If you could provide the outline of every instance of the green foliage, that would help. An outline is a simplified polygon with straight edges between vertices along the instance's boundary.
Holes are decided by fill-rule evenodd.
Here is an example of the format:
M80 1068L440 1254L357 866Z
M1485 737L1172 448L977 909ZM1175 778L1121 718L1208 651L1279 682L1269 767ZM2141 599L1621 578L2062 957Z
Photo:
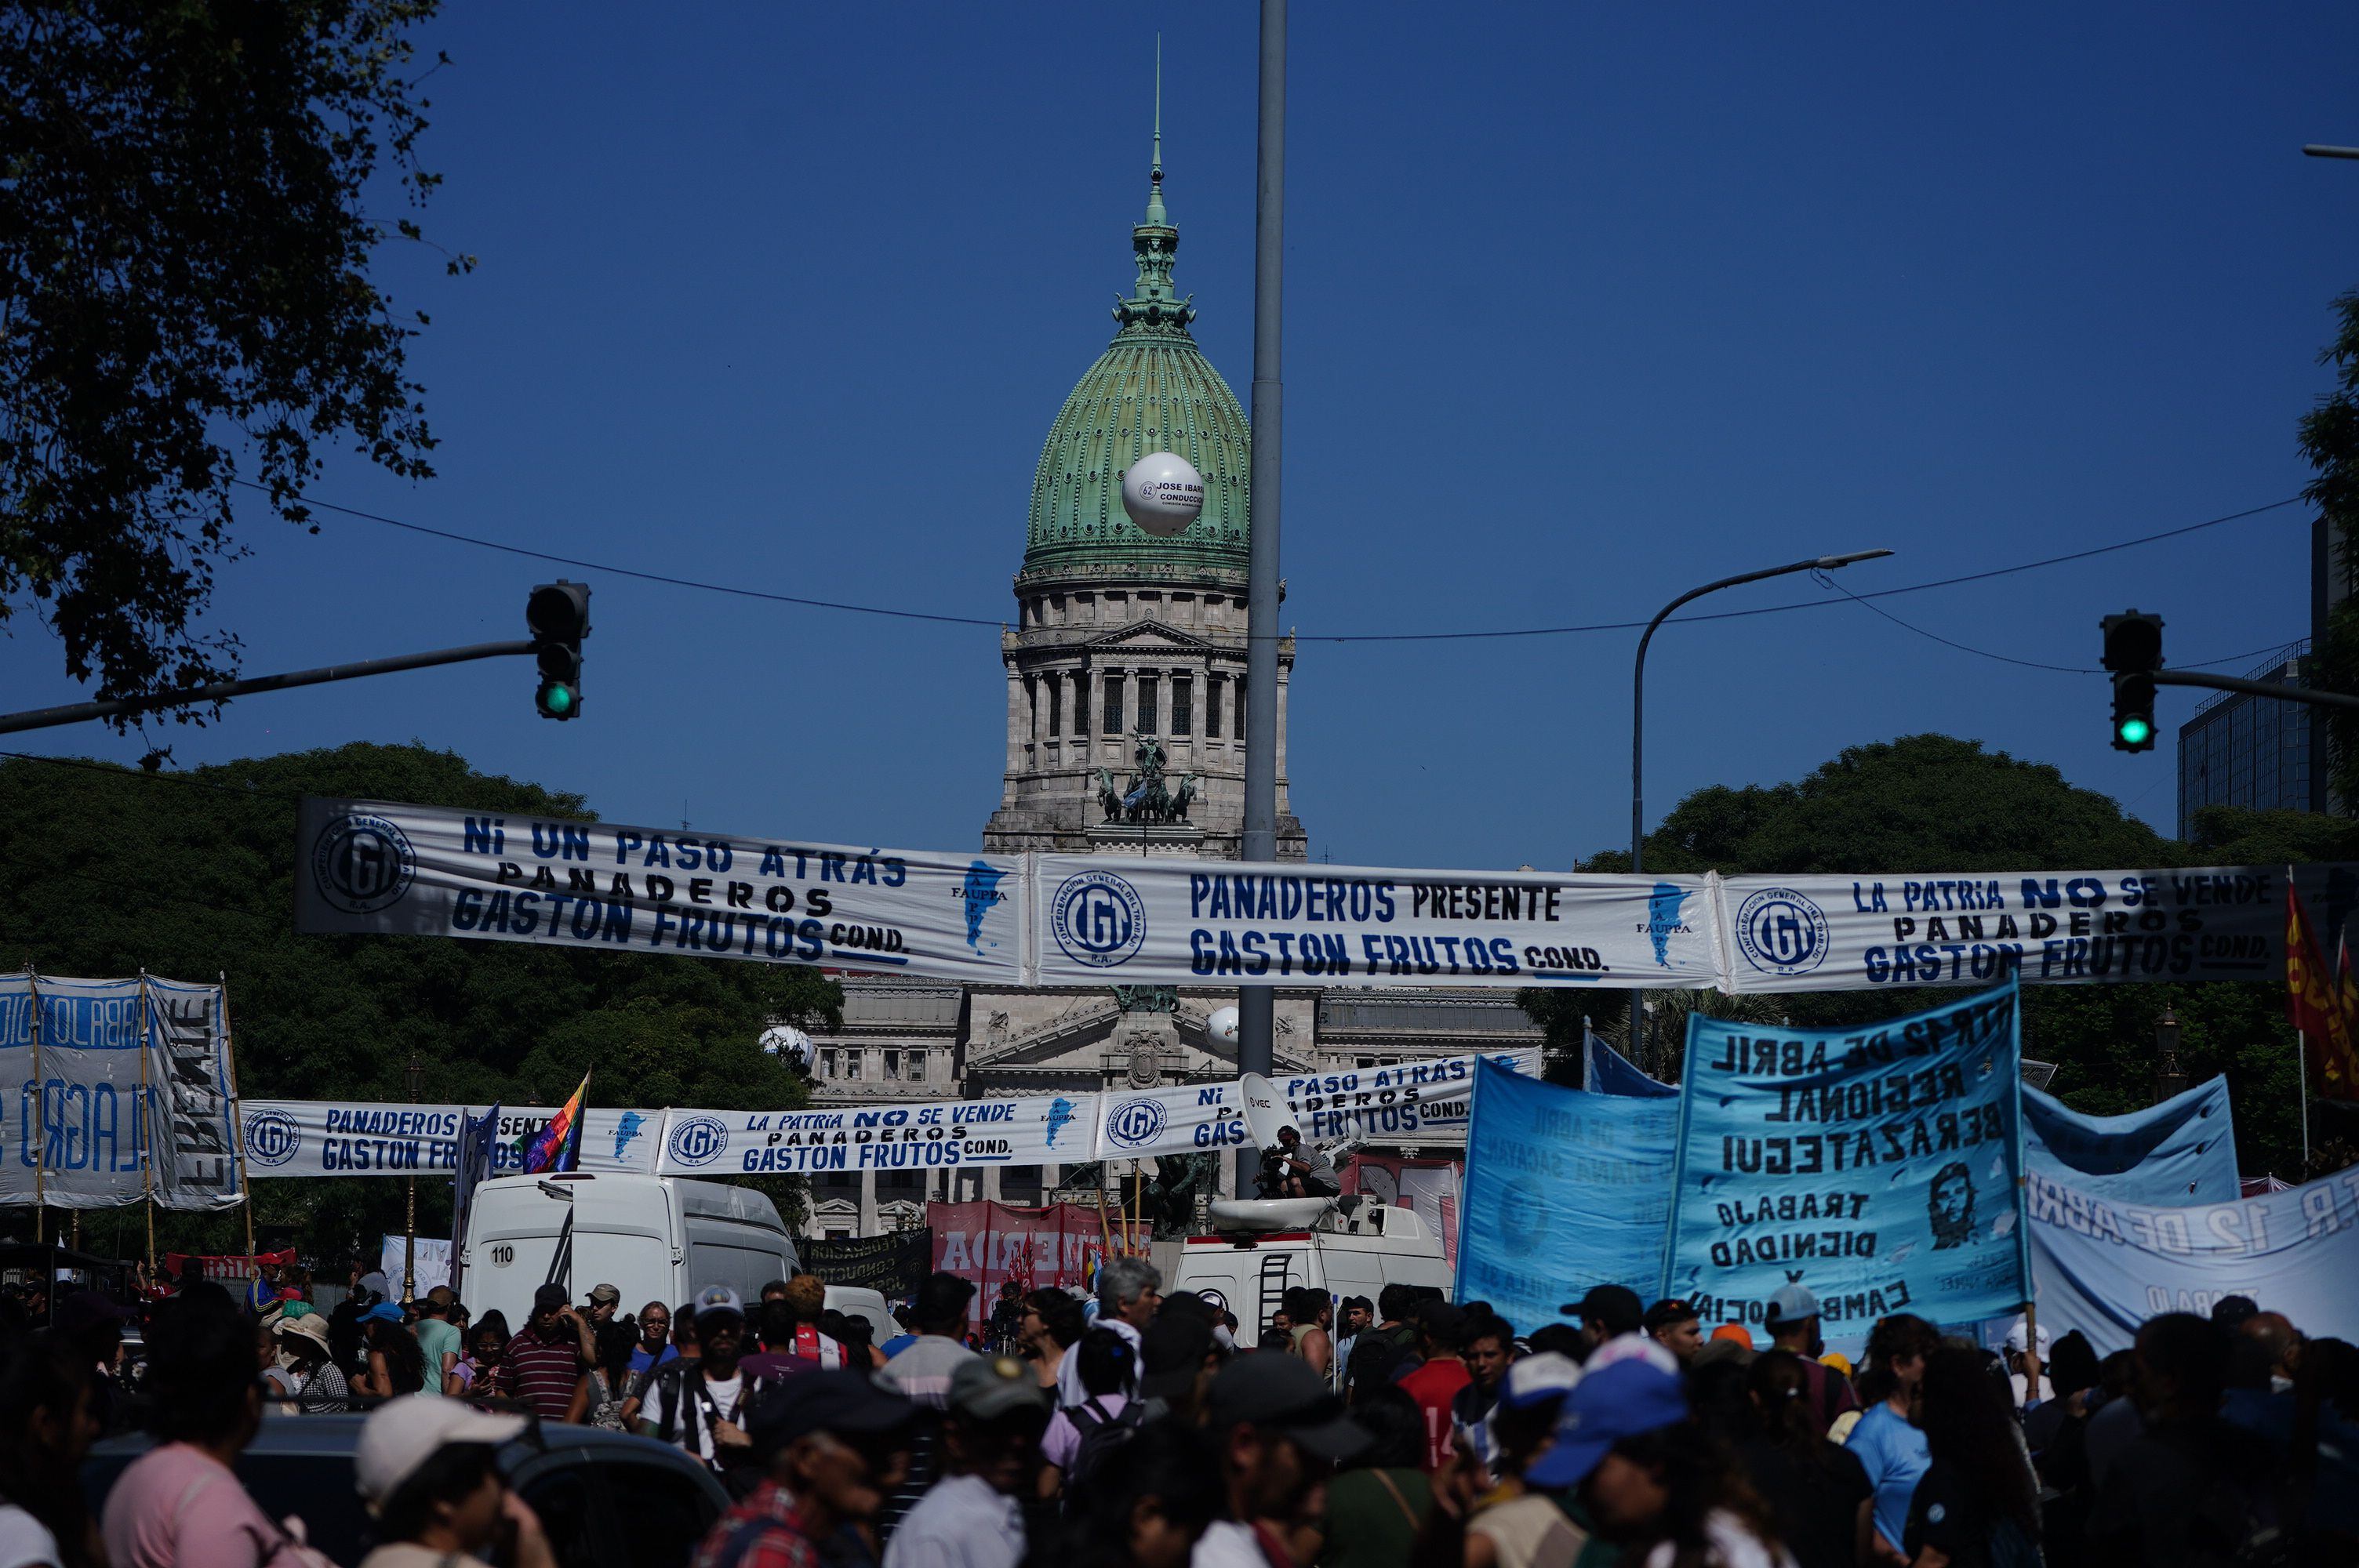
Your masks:
M93 762L0 762L0 842L8 845L8 875L0 881L0 962L63 976L109 977L147 972L188 981L224 979L240 1091L257 1098L403 1100L406 1064L418 1058L427 1101L559 1105L590 1069L594 1105L791 1108L807 1098L799 1076L758 1049L760 1031L774 1021L820 1027L840 1022L841 989L812 969L654 954L610 955L433 937L299 935L291 930L299 799L310 794L589 818L581 797L472 771L460 757L423 747L358 744L158 775ZM332 1256L400 1223L404 1183L379 1179L257 1182L257 1218L295 1227L307 1249ZM169 1217L174 1234L220 1246L243 1221ZM423 1233L448 1234L448 1184L420 1184ZM786 1209L800 1201L794 1187L764 1183Z
M314 442L346 442L394 474L424 478L431 440L405 360L414 324L399 320L366 269L387 227L364 210L367 195L419 205L438 182L414 157L426 121L407 31L433 14L436 0L87 0L63 5L18 2L0 9L0 623L29 601L63 643L68 671L107 697L194 685L234 671L238 639L200 628L220 563L238 557L232 497L242 458L279 517L307 523L299 489L321 470ZM424 240L406 216L390 225L404 240Z
M1737 789L1712 785L1688 795L1647 838L1648 869L1732 875L2140 869L2197 864L2266 864L2359 857L2359 824L2297 813L2212 808L2199 816L2197 846L2171 841L2127 816L2108 796L2070 785L2057 770L1954 738L1929 733L1848 750L1799 782ZM2051 1090L2081 1110L2114 1114L2153 1102L2157 1021L2168 1006L2181 1023L2180 1059L2192 1082L2223 1072L2231 1081L2242 1167L2292 1177L2301 1169L2298 1072L2280 984L2032 986L2025 991L2025 1054L2060 1065ZM1518 998L1546 1032L1551 1056L1570 1065L1585 1012L1599 1033L1659 1076L1676 1079L1688 1007L1678 1003L1650 1011L1647 1036L1633 1054L1626 1043L1628 992L1533 989ZM1862 1024L1920 1009L1945 993L1836 991L1719 1000L1713 1014L1739 1001L1769 1004L1769 1016L1809 1027ZM1581 862L1584 870L1626 871L1627 854L1608 852ZM2315 1135L2313 1170L2332 1154Z

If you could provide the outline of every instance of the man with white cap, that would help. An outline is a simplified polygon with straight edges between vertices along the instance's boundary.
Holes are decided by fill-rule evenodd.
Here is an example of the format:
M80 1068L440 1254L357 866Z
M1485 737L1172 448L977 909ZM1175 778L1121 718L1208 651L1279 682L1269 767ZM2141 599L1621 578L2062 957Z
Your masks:
M1573 1521L1555 1498L1525 1488L1524 1476L1552 1443L1564 1399L1581 1379L1582 1368L1565 1355L1543 1351L1510 1364L1496 1400L1485 1419L1491 1436L1491 1466L1500 1484L1486 1500L1455 1495L1439 1509L1435 1528L1441 1530L1472 1503L1473 1510L1466 1518L1462 1560L1467 1568L1571 1568L1589 1541L1589 1533Z
M1821 1432L1827 1430L1840 1415L1861 1409L1850 1382L1818 1359L1826 1350L1819 1331L1821 1305L1813 1292L1797 1281L1780 1285L1771 1295L1766 1306L1765 1323L1774 1349L1789 1351L1804 1363L1806 1401Z
M383 1543L364 1559L360 1568L439 1568L492 1547L509 1568L555 1568L556 1560L535 1511L508 1487L496 1462L498 1447L526 1431L526 1417L482 1413L458 1400L403 1399L383 1404L365 1422L353 1455L356 1483Z

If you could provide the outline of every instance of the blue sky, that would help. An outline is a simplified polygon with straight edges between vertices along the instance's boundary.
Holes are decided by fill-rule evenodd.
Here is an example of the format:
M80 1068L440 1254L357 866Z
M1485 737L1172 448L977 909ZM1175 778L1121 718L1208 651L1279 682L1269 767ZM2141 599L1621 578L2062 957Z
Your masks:
M1699 580L1810 554L1884 545L1899 555L1844 574L1854 590L1919 582L2156 532L2293 495L2305 481L2293 425L2328 383L2316 360L2334 294L2359 282L2359 166L2301 158L2303 141L2359 141L2352 7L1611 8L1298 5L1290 81L1284 622L1309 636L1633 621ZM1153 38L1165 32L1167 189L1201 342L1243 397L1250 381L1255 16L1236 5L717 7L535 6L455 6L425 40L448 50L423 154L448 178L426 227L482 266L452 282L430 254L388 252L384 276L435 320L414 356L440 441L438 479L413 487L340 456L319 496L468 535L668 574L962 615L1007 616L1038 446L1064 395L1103 346L1145 194ZM524 664L487 664L245 700L208 730L159 726L183 764L365 740L418 740L589 797L609 817L898 847L972 847L998 796L1005 687L995 633L771 606L596 574L582 719L536 720ZM1357 863L1557 867L1626 838L1627 631L1504 641L1300 645L1290 773L1314 853ZM2165 694L2163 748L2134 759L2107 749L2104 684L1970 657L1846 605L1666 630L1649 660L1649 816L1702 784L1792 779L1853 743L1939 729L2049 762L2169 831L2176 805L2170 740L2194 697ZM2308 514L2293 508L2099 560L1884 601L1919 627L2018 659L2093 665L2100 615L2133 604L2164 613L2174 664L2263 649L2306 633ZM266 521L258 509L215 607L255 673L518 633L525 589L555 569L331 515L318 537ZM74 699L53 641L24 617L0 652L9 708ZM17 737L16 749L133 759L144 748L92 727ZM1799 578L1724 596L1721 609L1832 597Z

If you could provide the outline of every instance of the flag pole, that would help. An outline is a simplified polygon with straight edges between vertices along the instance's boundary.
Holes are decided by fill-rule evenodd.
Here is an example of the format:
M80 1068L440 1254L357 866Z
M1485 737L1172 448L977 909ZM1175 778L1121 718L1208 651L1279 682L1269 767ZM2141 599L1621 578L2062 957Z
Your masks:
M2296 1029L2298 1076L2298 1092L2299 1096L2302 1163L2301 1181L2309 1180L2309 1168L2310 1154L2309 1097L2307 1089L2306 1040L2300 1031Z

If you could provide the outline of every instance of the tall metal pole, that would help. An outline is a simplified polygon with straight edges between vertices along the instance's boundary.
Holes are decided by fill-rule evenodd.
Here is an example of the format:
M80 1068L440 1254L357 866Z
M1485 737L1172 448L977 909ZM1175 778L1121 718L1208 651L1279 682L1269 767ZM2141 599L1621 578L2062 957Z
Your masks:
M1257 177L1249 514L1247 719L1242 860L1266 863L1277 860L1277 693L1280 498L1282 476L1282 305L1286 0L1262 0L1260 13ZM1267 985L1245 984L1238 994L1240 1072L1269 1074L1274 1061L1274 993ZM1239 1151L1240 1190L1258 1169L1258 1150Z
M1812 570L1832 570L1861 561L1892 555L1891 550L1880 548L1838 556L1813 557L1774 568L1728 577L1689 590L1664 606L1647 625L1636 650L1634 678L1631 851L1630 874L1636 875L1642 871L1644 825L1643 791L1643 695L1646 655L1654 633L1674 611L1691 601L1717 590L1770 578ZM1643 993L1634 987L1629 998L1628 1055L1644 1069L1661 1076L1660 1064L1649 1063L1645 1050ZM1247 799L1251 802L1249 773Z

